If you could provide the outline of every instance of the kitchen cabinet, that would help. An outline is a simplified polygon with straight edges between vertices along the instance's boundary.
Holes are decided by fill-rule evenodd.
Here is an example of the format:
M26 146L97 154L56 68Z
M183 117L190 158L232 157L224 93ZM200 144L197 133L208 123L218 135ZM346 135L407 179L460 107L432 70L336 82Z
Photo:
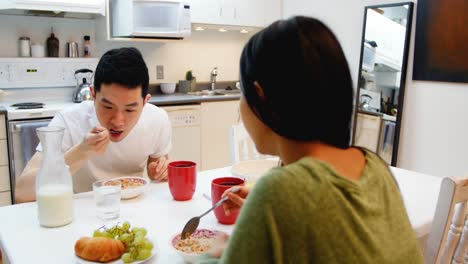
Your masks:
M366 30L365 35L366 40L373 41L377 43L375 63L381 65L382 69L378 71L400 71L402 63L405 39L406 28L400 24L399 24L380 14L372 9L368 9L367 14Z
M191 0L191 19L192 23L212 24L239 26L264 27L281 18L282 10L282 4L281 0Z
M378 115L374 115L359 113L357 114L356 125L355 138L354 145L357 146L364 147L374 152L377 152L381 125L382 116Z
M11 193L9 169L8 152L7 145L6 132L6 128L5 115L0 115L0 206L9 205L11 204Z
M211 102L201 103L201 116L202 120L201 127L201 151L202 155L201 160L201 169L204 170L223 167L227 166L231 164L230 155L230 142L229 133L231 126L238 123L240 119L239 104L239 100L233 101Z

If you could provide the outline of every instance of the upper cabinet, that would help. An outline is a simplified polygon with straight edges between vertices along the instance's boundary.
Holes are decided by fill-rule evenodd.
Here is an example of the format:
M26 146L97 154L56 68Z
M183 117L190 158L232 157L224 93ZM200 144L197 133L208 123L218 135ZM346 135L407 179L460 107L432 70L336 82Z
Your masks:
M375 63L384 67L390 71L401 71L401 67L404 49L405 39L406 27L401 24L394 21L372 9L368 9L367 14L367 19L365 37L366 41L372 41L376 42L377 46L376 50ZM408 11L403 8L404 9L406 13Z
M53 1L47 0L2 0L0 3L0 12L5 14L24 15L45 16L79 18L93 18L96 16L105 15L105 0L57 0Z
M191 23L214 24L236 26L241 26L264 27L281 18L282 10L282 0L191 0Z

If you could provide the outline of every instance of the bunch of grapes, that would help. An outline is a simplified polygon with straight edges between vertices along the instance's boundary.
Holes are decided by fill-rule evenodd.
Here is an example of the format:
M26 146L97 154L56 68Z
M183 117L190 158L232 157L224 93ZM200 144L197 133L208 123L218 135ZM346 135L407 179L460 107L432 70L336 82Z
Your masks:
M122 261L125 263L130 263L137 260L143 260L149 258L154 245L150 240L146 238L147 230L144 228L140 228L136 227L130 228L130 223L126 221L120 227L118 224L110 228L102 227L94 231L93 236L96 237L106 237L119 240L123 242L126 246L126 252L122 256Z

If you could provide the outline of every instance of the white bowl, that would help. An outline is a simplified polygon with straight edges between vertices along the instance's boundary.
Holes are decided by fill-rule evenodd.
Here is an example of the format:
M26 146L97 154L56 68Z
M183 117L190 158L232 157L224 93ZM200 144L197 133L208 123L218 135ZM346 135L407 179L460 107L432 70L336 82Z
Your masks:
M171 94L175 92L176 84L177 83L162 83L160 84L161 90L164 94Z
M149 180L145 178L141 177L118 177L111 180L117 180L121 181L122 185L121 194L121 199L129 199L137 197L139 195L146 189L149 184Z
M175 235L174 235L169 242L170 246L174 250L183 258L186 263L195 263L199 256L206 253L209 249L206 251L199 253L190 253L184 252L176 248L177 243L180 239L180 233ZM190 237L208 235L206 234L214 236L213 237L213 243L216 243L217 237L219 235L223 235L227 237L229 235L224 232L215 230L205 229L197 229Z

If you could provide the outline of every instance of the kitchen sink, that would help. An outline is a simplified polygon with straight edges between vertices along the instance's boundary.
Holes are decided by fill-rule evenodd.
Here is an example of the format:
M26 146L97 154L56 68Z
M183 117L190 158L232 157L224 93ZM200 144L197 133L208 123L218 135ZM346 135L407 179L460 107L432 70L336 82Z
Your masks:
M211 96L230 95L235 95L240 94L240 90L231 90L219 89L214 90L216 91L206 90L194 92L190 92L188 93L189 95L204 96Z

